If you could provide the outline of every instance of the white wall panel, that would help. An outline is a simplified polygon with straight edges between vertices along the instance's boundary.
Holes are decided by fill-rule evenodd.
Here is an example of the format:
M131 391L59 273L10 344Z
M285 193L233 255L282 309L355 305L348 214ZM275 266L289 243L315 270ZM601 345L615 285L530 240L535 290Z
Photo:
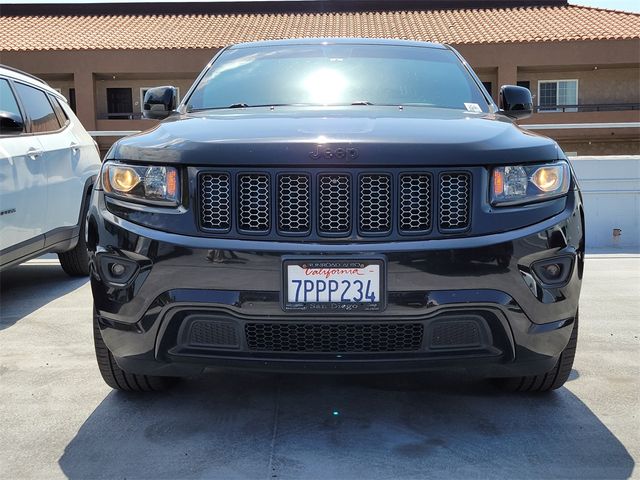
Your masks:
M580 157L569 157L575 171L584 196L586 223L587 249L611 249L640 250L640 156L607 156L597 157L584 156ZM616 235L615 229L620 230L620 234Z

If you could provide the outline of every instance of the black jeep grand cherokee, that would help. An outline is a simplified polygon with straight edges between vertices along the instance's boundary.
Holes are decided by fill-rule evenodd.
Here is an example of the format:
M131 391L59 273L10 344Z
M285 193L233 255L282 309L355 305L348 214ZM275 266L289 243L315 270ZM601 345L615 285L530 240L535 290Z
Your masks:
M510 85L502 88L499 109L465 61L453 49L442 45L390 40L323 39L249 43L223 49L204 70L176 109L174 88L161 86L146 93L145 116L167 119L150 130L117 142L107 155L89 212L87 235L91 257L95 344L101 374L111 387L124 390L159 390L173 377L194 375L210 367L319 372L382 372L461 368L494 378L515 390L546 391L560 387L567 379L574 359L578 325L578 301L583 270L584 225L581 196L566 157L554 141L522 130L511 120L531 113L530 91Z

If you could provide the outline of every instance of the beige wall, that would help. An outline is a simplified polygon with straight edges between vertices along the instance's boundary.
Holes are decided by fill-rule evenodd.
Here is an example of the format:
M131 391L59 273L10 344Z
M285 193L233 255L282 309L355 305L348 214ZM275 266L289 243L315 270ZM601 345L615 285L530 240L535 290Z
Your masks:
M171 85L179 88L179 99L181 100L183 95L186 94L196 76L195 74L192 78L154 79L121 79L111 80L98 78L95 82L96 96L96 114L99 119L107 118L107 88L132 88L133 113L141 113L142 109L140 93L140 89L164 85Z
M68 80L49 80L44 78L51 87L60 89L63 96L69 101L69 89L74 87L74 83L72 79Z
M629 103L640 103L640 67L598 68L590 67L590 70L548 71L529 71L525 68L520 68L518 72L517 81L530 81L532 93L538 98L538 82L542 80L578 79L578 104L606 104Z
M491 69L474 69L474 70L482 82L491 82L492 86L492 91L491 93L495 101L497 101L499 93L500 86L498 84L498 73L497 68Z
M633 140L622 140L618 141L612 140L595 140L572 142L559 141L559 143L564 152L575 152L579 155L585 156L596 155L619 155L619 152L625 152L624 155L640 155L640 138Z

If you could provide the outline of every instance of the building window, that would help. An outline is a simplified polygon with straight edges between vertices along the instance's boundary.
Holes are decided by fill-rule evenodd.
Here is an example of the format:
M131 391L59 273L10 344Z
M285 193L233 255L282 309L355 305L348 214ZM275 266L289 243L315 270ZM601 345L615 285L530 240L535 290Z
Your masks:
M576 106L578 102L578 80L544 80L538 82L538 104L540 112L577 112Z
M108 119L127 119L131 118L133 111L132 88L107 88L107 107Z
M530 87L530 81L517 81L517 86L523 87L529 89L527 90L531 90Z
M492 95L493 97L492 86L492 82L482 82L483 85L491 97Z
M69 105L73 112L77 114L76 107L76 93L75 88L70 88L69 91Z

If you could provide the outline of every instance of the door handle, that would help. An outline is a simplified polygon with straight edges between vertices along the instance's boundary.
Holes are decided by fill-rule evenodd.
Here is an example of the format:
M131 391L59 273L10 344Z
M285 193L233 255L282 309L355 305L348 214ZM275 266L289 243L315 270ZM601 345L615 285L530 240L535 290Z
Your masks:
M28 149L27 152L28 157L32 159L33 160L37 159L39 156L43 154L43 150L41 149L37 149L32 147Z
M74 154L78 152L80 148L80 146L79 144L75 142L71 142L70 147L72 151Z

